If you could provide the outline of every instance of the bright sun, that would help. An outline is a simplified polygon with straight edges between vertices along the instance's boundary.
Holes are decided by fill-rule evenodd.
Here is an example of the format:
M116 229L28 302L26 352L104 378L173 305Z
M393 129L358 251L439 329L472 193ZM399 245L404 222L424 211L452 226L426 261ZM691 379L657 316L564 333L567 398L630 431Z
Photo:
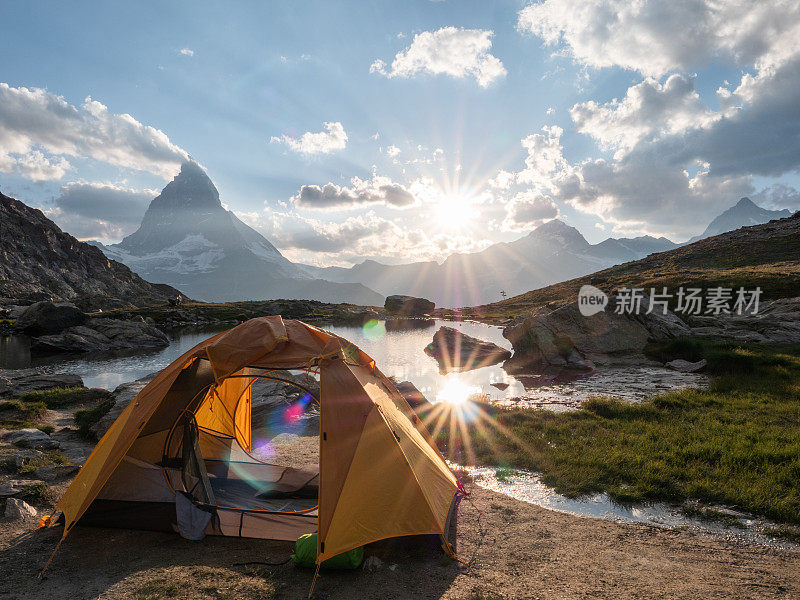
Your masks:
M458 194L448 194L441 197L436 204L434 209L440 226L449 229L459 229L465 227L475 214L474 204L470 199Z
M477 386L470 386L457 379L451 379L436 395L437 402L444 402L450 404L462 404L468 400L472 396L481 392L481 388Z

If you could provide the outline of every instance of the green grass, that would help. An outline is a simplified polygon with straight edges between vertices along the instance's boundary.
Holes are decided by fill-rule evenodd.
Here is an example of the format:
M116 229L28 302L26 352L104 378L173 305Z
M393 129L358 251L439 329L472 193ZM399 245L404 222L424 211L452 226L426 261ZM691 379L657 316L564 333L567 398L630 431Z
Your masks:
M495 473L495 477L498 482L504 483L508 482L515 473L516 472L512 469L502 467L496 469Z
M726 512L721 511L717 509L692 505L684 505L681 509L684 514L691 517L695 517L703 520L723 523L729 526L743 529L747 526L741 520L735 516Z
M26 485L18 495L17 493L17 497L26 501L39 504L44 503L52 499L52 494L47 484L43 482L37 482Z
M73 418L78 427L79 434L85 439L94 440L94 435L91 431L91 427L99 421L114 405L113 401L109 400L104 400L91 409L83 409L76 411Z
M40 428L48 434L53 432L51 426L41 426L37 424L39 418L44 414L46 407L43 402L37 402L23 403L16 400L0 401L0 428L15 430L30 428ZM51 431L45 431L48 427Z
M538 471L544 483L571 497L605 491L616 501L623 503L696 499L706 503L729 505L783 522L800 524L800 345L773 348L703 343L702 350L714 378L709 390L690 389L657 396L636 405L609 398L594 398L584 403L581 410L560 413L538 410L514 410L490 409L489 417L501 427L469 425L470 445L479 464L501 465ZM441 434L444 447L458 447Z
M70 465L73 463L59 450L51 450L44 452L40 455L31 458L27 461L18 469L18 473L24 475L29 474L39 468L49 466Z
M46 407L51 409L62 408L93 401L102 398L106 398L110 395L109 391L93 388L55 388L44 390L29 392L20 396L19 400L24 403L41 403Z
M785 525L781 525L777 527L768 527L763 530L765 534L791 542L800 544L800 529L791 527Z

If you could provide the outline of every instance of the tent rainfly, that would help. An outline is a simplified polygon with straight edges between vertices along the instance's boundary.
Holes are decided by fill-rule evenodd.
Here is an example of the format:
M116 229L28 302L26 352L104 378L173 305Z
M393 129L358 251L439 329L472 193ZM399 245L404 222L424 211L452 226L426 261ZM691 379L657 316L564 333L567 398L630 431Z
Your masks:
M136 396L104 435L54 510L63 514L63 539L78 524L174 531L195 539L206 534L286 540L294 540L304 533L317 532L317 564L333 556L377 540L414 534L444 535L460 487L427 430L390 379L383 375L369 356L346 340L299 321L273 316L252 319L200 343L169 365ZM285 370L320 371L320 455L318 472L265 463L251 456L251 384L260 377L276 378ZM48 518L43 525L54 526L57 522Z

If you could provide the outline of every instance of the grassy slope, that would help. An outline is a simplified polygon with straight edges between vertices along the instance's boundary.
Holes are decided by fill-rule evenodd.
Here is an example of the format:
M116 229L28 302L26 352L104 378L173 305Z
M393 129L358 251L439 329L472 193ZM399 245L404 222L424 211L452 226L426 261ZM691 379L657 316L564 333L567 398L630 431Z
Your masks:
M765 299L795 296L800 293L800 213L795 216L761 225L743 228L665 252L653 254L643 259L615 266L593 274L545 287L489 305L462 309L462 315L475 318L498 320L520 315L546 303L575 300L580 286L591 283L607 292L626 286L661 289L664 285L674 292L679 286L704 288L719 286L752 289L760 285ZM453 311L440 311L449 314Z
M709 391L687 390L658 396L636 405L609 399L592 399L581 410L563 413L535 410L494 410L484 426L471 425L469 429L470 444L477 463L524 468L540 472L545 483L570 496L604 491L620 502L693 499L731 505L784 522L800 523L800 345L778 348L702 343L702 349L714 378ZM454 444L441 433L446 448L465 447L463 439ZM670 349L656 349L661 355Z

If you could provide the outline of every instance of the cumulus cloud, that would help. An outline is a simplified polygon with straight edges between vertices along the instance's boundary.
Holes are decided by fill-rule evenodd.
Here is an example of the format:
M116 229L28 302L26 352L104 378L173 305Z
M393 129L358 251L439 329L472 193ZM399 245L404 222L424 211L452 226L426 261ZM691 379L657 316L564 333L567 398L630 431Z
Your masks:
M114 165L150 172L166 177L172 177L179 164L189 156L184 150L172 143L164 132L138 122L130 115L112 113L101 103L88 97L78 109L62 98L40 88L13 87L0 82L0 168L9 171L9 165L37 176L48 175L53 178L68 168L66 161L56 158L47 159L31 152L46 152L55 156L88 157Z
M649 0L645 2L631 2L627 0L590 0L583 2L568 0L545 0L525 7L519 12L518 29L540 36L548 45L560 46L579 63L596 68L615 66L638 71L646 75L657 76L676 70L686 70L703 66L715 59L732 60L740 64L767 64L781 61L787 54L794 54L800 42L800 5L794 0L774 0L766 3L749 0Z
M8 172L14 170L23 177L36 182L50 180L61 179L72 167L68 161L62 157L54 158L48 158L41 151L36 150L20 156L14 160L10 157ZM3 171L2 163L0 163L0 171Z
M547 221L559 217L559 210L553 200L534 191L525 191L516 194L506 206L507 212L506 218L503 223L503 229L513 231L529 230Z
M394 145L390 145L385 149L385 153L390 157L394 157L398 156L401 152L400 148Z
M324 209L337 208L350 208L368 205L381 204L396 208L406 208L419 203L413 192L401 184L394 182L390 178L373 174L372 179L364 180L356 176L351 179L351 186L339 186L330 182L322 186L316 185L303 185L297 194L290 199L298 208Z
M110 183L92 182L71 182L61 187L58 196L53 199L52 207L45 212L64 230L80 239L93 239L118 240L136 230L151 200L158 194L157 190L146 189L142 190L129 188Z
M285 144L290 150L307 155L322 154L327 154L337 150L345 149L348 137L340 122L324 122L325 131L313 133L309 132L304 133L300 138L295 138L284 134L280 137L273 136L269 139L271 143L275 142Z
M193 57L194 55L194 51L188 47L184 47L179 50L179 53L184 56Z
M695 77L673 74L662 84L650 77L629 88L622 100L615 99L605 105L592 101L576 104L569 112L578 131L589 135L598 142L601 148L628 151L641 140L652 140L665 135L679 133L690 129L706 127L723 116L708 109L703 103L694 86Z
M415 35L410 45L396 55L390 67L381 59L374 61L370 68L370 73L377 73L390 78L397 77L410 77L419 73L428 73L436 75L448 75L456 78L473 77L481 87L488 87L492 82L506 75L506 70L500 60L491 53L493 31L487 30L444 27L435 31L426 31Z

